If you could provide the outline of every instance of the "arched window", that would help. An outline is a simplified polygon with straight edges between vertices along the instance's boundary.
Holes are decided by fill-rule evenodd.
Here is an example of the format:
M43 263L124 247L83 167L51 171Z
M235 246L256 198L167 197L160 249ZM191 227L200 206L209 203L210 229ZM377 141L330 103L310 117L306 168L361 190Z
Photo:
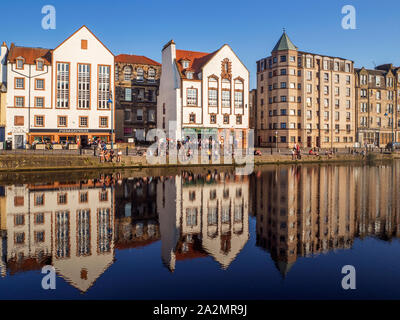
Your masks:
M118 81L119 79L119 70L118 66L115 66L115 81Z
M151 68L149 68L148 71L148 81L150 82L154 82L155 80L155 69Z
M131 79L132 72L132 68L130 66L126 66L124 69L124 80L126 81L130 81Z
M143 79L144 73L143 68L139 68L137 69L137 73L136 80L139 81L143 81Z

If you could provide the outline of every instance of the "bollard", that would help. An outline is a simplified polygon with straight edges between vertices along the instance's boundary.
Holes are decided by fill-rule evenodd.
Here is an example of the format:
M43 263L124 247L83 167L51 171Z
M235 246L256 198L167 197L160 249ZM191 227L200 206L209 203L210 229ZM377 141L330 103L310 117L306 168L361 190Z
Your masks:
M130 155L129 154L129 150L127 145L126 150L126 156Z
M96 146L93 146L93 153L94 151L93 155L96 156Z

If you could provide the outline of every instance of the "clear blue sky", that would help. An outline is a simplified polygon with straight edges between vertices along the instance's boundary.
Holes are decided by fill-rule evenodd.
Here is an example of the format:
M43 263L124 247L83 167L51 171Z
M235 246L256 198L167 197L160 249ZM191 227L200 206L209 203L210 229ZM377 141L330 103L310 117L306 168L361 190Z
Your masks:
M251 87L255 87L256 61L268 55L280 36L283 26L294 43L301 50L353 59L356 65L371 68L376 64L391 62L400 66L400 1L396 0L300 0L275 1L265 0L204 0L200 1L180 0L99 0L95 1L57 0L2 1L0 41L13 42L19 45L53 48L83 24L87 25L114 54L124 53L145 55L160 62L162 46L171 39L175 40L177 48L189 50L211 52L228 42L251 72ZM348 3L356 8L357 30L344 30L341 26L342 15L341 8ZM56 7L56 30L42 30L41 25L42 16L41 8L48 3Z

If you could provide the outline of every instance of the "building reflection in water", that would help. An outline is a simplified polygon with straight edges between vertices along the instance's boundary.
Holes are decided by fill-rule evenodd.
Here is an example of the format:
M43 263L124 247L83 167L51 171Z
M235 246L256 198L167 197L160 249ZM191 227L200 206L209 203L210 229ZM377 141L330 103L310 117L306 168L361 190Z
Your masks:
M223 269L227 269L231 263L247 242L249 237L248 222L249 182L248 178L244 176L236 176L231 173L209 173L203 176L186 173L163 181L157 185L157 205L159 214L162 246L162 260L171 272L175 270L177 261L181 260L205 257L210 255L220 264Z
M113 235L114 217L114 194L110 181L102 179L76 182L60 182L31 185L27 184L6 186L0 199L2 240L2 260L1 273L4 277L8 271L10 275L20 272L39 270L45 265L53 265L59 275L84 293L113 262L114 256L114 239Z
M256 244L269 252L282 276L286 275L299 257L316 255L330 250L351 248L354 238L375 237L387 241L400 236L400 198L396 192L400 184L400 161L392 165L370 166L301 166L269 167L250 176L236 176L230 170L214 171L199 175L187 172L171 176L122 178L120 174L103 175L96 179L74 182L59 182L16 185L8 185L0 188L0 273L3 277L26 271L39 270L45 265L54 265L58 275L82 292L86 292L115 260L115 249L141 248L161 240L161 261L171 272L179 268L179 261L207 257L212 257L222 269L227 269L244 247L249 238L249 216L255 216Z
M287 274L296 261L297 257L309 256L337 249L347 249L352 246L355 237L363 238L369 236L377 237L383 240L389 240L400 235L400 198L396 192L400 183L400 162L391 165L375 167L339 166L294 166L282 168L272 171L257 172L253 178L254 203L256 219L256 233L257 245L265 249L269 252L277 267L283 277Z

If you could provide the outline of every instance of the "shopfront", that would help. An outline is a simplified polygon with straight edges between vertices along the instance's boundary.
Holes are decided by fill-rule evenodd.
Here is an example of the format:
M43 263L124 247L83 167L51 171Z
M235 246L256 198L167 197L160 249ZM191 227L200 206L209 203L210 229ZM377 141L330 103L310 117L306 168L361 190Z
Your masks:
M31 131L28 135L28 144L39 143L74 144L81 144L82 146L86 146L91 142L99 140L103 141L107 143L111 141L111 135L109 130L105 130L103 131L99 130L69 129L57 129L49 130L31 129Z

